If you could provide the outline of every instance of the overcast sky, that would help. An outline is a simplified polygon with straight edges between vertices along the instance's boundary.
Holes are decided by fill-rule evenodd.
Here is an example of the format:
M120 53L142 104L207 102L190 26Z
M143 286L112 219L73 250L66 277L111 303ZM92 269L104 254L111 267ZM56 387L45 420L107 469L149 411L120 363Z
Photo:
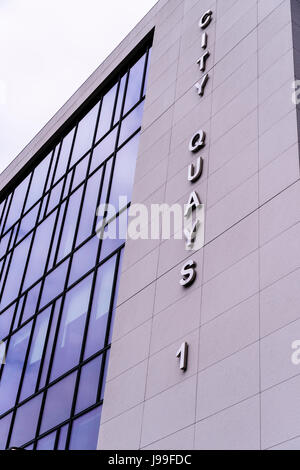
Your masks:
M0 0L0 173L13 159L118 44L143 16L147 13L158 0Z

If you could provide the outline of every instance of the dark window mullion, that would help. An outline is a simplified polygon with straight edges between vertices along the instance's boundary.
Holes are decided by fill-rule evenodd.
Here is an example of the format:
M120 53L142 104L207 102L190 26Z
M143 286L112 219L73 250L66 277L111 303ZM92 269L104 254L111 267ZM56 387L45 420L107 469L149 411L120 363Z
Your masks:
M145 83L146 79L148 66L149 60L149 54L150 48L148 48L146 54L144 55L146 55L144 67L142 82L141 86L140 97L140 101L143 98L144 94Z

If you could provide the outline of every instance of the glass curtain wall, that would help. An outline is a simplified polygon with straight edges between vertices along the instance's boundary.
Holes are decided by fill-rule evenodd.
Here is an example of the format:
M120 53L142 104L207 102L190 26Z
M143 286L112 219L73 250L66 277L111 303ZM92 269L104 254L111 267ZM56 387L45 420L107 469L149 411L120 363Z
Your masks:
M97 218L96 209L100 203L116 203L119 195L127 195L130 204L151 49L147 49L132 66L125 69L111 87L73 128L32 171L0 204L0 351L6 350L5 364L0 364L0 449L23 447L27 449L96 449L109 353L114 312L125 239L119 237L115 240L100 240L96 233ZM119 214L119 229L128 223L125 210Z

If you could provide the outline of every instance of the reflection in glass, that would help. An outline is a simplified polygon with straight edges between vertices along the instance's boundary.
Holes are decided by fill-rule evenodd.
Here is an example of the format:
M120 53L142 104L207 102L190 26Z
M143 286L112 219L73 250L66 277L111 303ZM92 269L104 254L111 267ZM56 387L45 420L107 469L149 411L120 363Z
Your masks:
M16 415L13 431L10 442L10 447L19 447L25 443L33 439L35 436L42 398L42 393L35 398L29 401L18 409Z
M83 185L73 193L69 200L67 211L67 214L65 218L58 256L58 261L64 258L72 249L77 221L79 212L83 189Z
M28 175L26 179L15 189L9 211L5 226L5 231L11 227L19 218L24 204L25 198L27 191L30 178L31 175Z
M92 275L89 275L66 294L64 306L56 348L53 364L51 378L54 379L58 377L78 364L87 312L89 304L91 286L92 284Z
M26 369L21 392L21 401L29 396L35 392L36 383L41 361L42 356L44 348L47 331L51 312L51 308L48 308L47 310L40 314L37 318L34 330L34 333L30 348Z
M68 430L69 425L66 425L61 428L60 429L59 441L58 442L57 450L65 450L67 436Z
M118 127L117 127L111 131L94 149L93 154L91 165L90 172L94 171L98 166L114 152L116 143L116 139L118 131Z
M14 313L15 309L15 304L3 312L0 316L0 341L2 340L8 335L13 318Z
M140 100L142 83L144 72L145 61L146 55L144 55L131 69L129 75L129 79L127 89L125 105L124 110L124 115Z
M32 316L36 313L36 309L39 295L41 286L41 282L40 282L29 291L28 292L27 297L24 308L22 317L22 321L23 323Z
M34 241L29 260L28 266L26 271L26 275L24 283L24 290L29 287L42 276L44 272L49 249L56 215L56 212L54 212L41 223L36 230Z
M75 142L72 154L71 162L71 166L75 164L79 159L81 157L90 149L93 143L93 140L98 113L99 107L99 102L94 107L79 123L75 139Z
M50 193L49 198L49 200L47 210L47 214L48 214L58 205L60 200L64 181L62 180L55 186L53 188Z
M51 354L53 349L54 340L57 327L57 324L61 306L61 299L58 299L55 304L54 311L51 323L50 333L49 336L47 343L47 347L45 356L43 364L41 379L40 381L39 388L41 388L45 386L48 373L49 366Z
M80 218L79 228L77 238L76 244L77 246L81 243L88 237L92 234L93 225L95 220L98 197L99 191L101 186L102 174L102 168L90 177L88 181L84 198L83 206Z
M55 232L53 240L52 245L50 248L50 253L49 264L48 266L49 270L54 266L55 256L56 256L57 246L59 238L63 220L64 214L65 214L66 202L63 202L58 209L59 213L58 220L55 228Z
M13 193L11 193L7 198L3 206L3 210L0 221L0 233L2 233L4 226L7 214L7 213L9 209L10 202L13 196Z
M6 253L8 249L12 231L11 230L1 239L0 248L0 258L2 258Z
M24 238L34 227L36 223L39 209L39 204L38 204L27 213L27 215L22 218L17 238L17 242L18 241Z
M119 195L126 196L128 204L131 200L132 191L133 185L136 165L136 161L138 153L139 140L140 134L137 134L134 138L129 141L117 154L113 180L110 196L110 202L114 207L118 207L119 203ZM119 210L122 208L120 206Z
M109 90L103 98L101 108L100 118L97 131L96 142L102 137L110 130L113 116L112 117L113 112L116 95L117 87L117 83L114 87Z
M21 313L22 311L25 298L25 296L22 296L17 305L16 313L14 323L14 329L15 329L19 326Z
M102 360L102 356L100 356L90 362L84 366L81 370L80 381L76 405L76 414L88 408L96 403L101 368Z
M0 383L0 415L9 409L14 405L24 362L32 325L32 322L31 322L13 335L10 341L6 357L6 362L3 368L3 372Z
M12 414L10 412L10 414L1 419L0 420L0 450L4 450L6 447L7 438L11 421Z
M64 289L65 282L69 261L69 259L59 266L46 277L44 285L40 304L40 308L46 305L61 293Z
M23 275L27 257L32 237L32 235L30 235L20 244L16 247L12 255L12 260L10 265L3 295L1 301L1 308L3 308L7 305L13 300L17 297Z
M104 347L107 323L113 289L113 282L115 273L116 255L110 259L98 269L93 301L89 324L88 332L85 350L85 358L87 358Z
M36 450L53 450L55 445L56 436L56 432L54 432L50 434L39 440L37 444Z
M68 196L71 191L72 176L73 172L72 169L68 174L66 178L66 182L65 185L62 199L64 199ZM74 187L75 189L75 186Z
M48 389L40 432L42 433L47 431L69 418L71 410L75 383L76 377L76 373L73 373L62 380Z
M54 182L61 178L65 173L66 172L70 154L71 148L73 141L75 131L75 127L64 139L61 147L56 170L55 175Z
M126 242L126 238L128 221L128 210L121 212L121 214L108 225L106 229L109 233L115 233L116 235L114 239L109 236L102 241L100 256L100 261L104 260L108 256Z
M142 115L143 115L144 101L139 105L122 121L119 141L119 145L120 145L126 141L141 125Z
M94 267L96 262L96 257L99 244L99 239L95 236L94 236L78 250L74 253L73 257L71 270L69 280L69 285L70 285L77 280L87 273L90 269Z
M25 208L25 211L29 209L35 203L41 198L46 182L50 160L52 152L35 168L33 175L27 200Z
M75 168L74 178L73 181L72 186L74 190L86 177L88 164L89 162L89 156L91 155L87 155L82 161L80 161Z
M72 429L70 444L70 450L95 450L97 446L98 435L101 412L101 408L97 408L93 410L77 419L73 422Z
M124 92L127 76L127 74L123 76L120 82L119 92L118 93L118 97L115 114L114 123L115 124L118 122L121 116L121 112L124 96Z

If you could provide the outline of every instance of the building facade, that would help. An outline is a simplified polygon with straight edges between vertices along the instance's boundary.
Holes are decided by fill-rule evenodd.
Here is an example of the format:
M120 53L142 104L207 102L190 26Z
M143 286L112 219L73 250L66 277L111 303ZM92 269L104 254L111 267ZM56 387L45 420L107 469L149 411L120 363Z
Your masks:
M0 448L22 447L30 449L300 449L299 357L300 333L300 244L299 117L297 83L300 47L300 1L291 0L160 0L134 29L0 176L0 333L2 360L0 371ZM171 206L186 207L186 216L200 205L205 216L180 237L174 231L164 238L161 226L158 236L124 237L130 209L138 204L150 212L147 227L153 225L152 207L159 204L165 217ZM99 237L99 206L107 202L118 208L105 229L117 221L118 235L113 239ZM194 237L201 229L204 235L201 247L194 247Z

